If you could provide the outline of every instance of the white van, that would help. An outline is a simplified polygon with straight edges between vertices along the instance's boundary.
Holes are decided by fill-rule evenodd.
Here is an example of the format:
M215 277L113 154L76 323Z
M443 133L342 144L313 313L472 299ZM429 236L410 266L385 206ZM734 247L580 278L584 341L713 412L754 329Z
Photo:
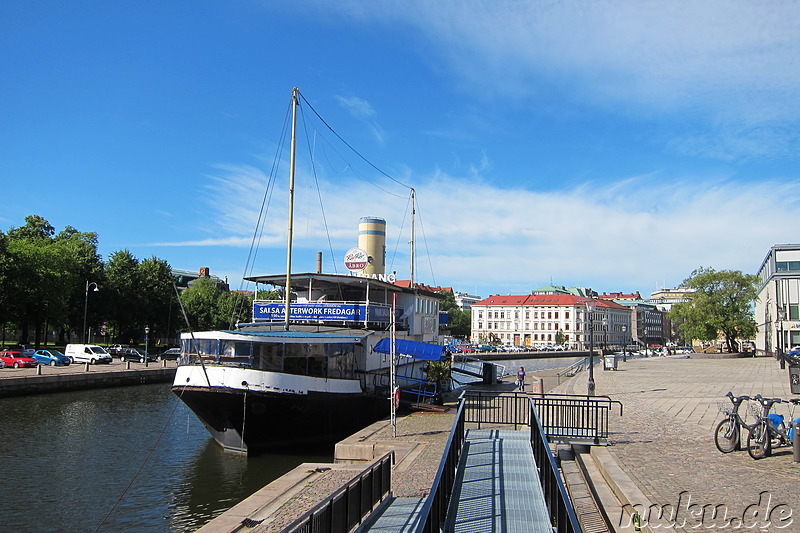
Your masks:
M104 363L111 363L112 357L106 350L99 346L86 344L68 344L65 349L65 355L70 359L72 363L79 362L87 362L91 364Z

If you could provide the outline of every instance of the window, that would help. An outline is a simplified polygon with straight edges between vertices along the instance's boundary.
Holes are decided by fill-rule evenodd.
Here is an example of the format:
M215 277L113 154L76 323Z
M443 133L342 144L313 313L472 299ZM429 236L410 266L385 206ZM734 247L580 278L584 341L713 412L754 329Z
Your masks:
M777 272L800 271L800 261L780 261L776 263L776 268Z
M552 312L548 312L547 314L547 318L550 319L552 319Z
M570 319L570 315L569 311L565 311L565 319L569 320Z
M559 319L559 314L556 310L554 317L555 319Z
M788 319L791 320L800 320L800 305L796 304L790 304L789 306L788 304L789 311L788 315L789 313Z

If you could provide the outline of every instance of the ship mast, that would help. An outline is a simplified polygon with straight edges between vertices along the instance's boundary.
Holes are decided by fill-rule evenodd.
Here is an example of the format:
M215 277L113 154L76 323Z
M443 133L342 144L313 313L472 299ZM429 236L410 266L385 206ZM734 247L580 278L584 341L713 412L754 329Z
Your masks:
M287 255L286 268L285 297L285 328L288 332L290 328L291 283L291 271L293 228L294 188L295 184L295 162L296 140L296 116L298 103L298 96L299 90L296 86L292 91L292 124L290 150L289 196L288 207Z
M410 243L411 247L410 254L410 288L414 290L415 260L415 192L414 188L411 188L411 239Z

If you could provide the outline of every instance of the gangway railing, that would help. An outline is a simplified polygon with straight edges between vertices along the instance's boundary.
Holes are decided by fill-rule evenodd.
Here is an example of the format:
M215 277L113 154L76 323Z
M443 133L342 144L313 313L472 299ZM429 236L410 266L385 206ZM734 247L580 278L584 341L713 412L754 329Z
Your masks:
M574 509L562 480L561 475L550 448L547 426L542 420L536 401L542 399L524 394L493 394L469 390L461 395L457 414L438 470L428 497L423 506L415 533L438 533L444 526L465 439L467 423L486 424L511 424L515 427L529 423L531 427L531 446L554 533L583 533ZM621 415L622 404L605 397L598 397L584 405L619 403Z
M512 424L515 430L520 426L531 425L529 402L533 402L537 409L541 424L551 442L561 442L581 444L600 444L607 441L609 434L609 416L614 405L618 406L621 417L623 408L622 403L605 396L541 394L517 392L510 393L479 391L470 391L464 395L466 422L478 424L478 428L486 424Z
M394 450L384 455L346 485L282 530L281 533L347 533L351 531L367 517L381 502L392 496L391 486L392 466L394 462ZM246 519L242 523L242 529L256 527L260 522Z

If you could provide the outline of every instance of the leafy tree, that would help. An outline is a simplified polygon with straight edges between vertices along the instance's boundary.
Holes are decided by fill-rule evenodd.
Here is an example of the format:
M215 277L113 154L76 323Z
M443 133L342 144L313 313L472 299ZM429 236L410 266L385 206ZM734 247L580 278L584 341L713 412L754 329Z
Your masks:
M80 232L71 226L67 226L54 238L54 242L69 261L70 278L69 282L68 310L67 316L58 321L51 316L51 325L59 328L59 344L65 344L70 331L81 331L83 327L83 314L75 311L80 310L85 312L88 323L97 331L97 326L106 315L106 308L102 297L104 291L92 296L92 302L88 301L86 290L87 283L96 283L100 288L105 285L102 260L97 250L98 244L98 237L96 233L90 232Z
M226 327L226 319L221 319L217 304L224 291L218 283L207 277L202 277L192 282L190 287L181 292L181 301L185 310L192 329L197 330L211 330Z
M566 340L565 335L562 330L560 330L556 333L555 338L555 343L558 345L562 345L564 344Z
M101 289L107 306L107 312L112 331L112 338L124 342L132 341L136 342L144 335L142 285L139 273L139 261L127 250L121 250L112 253L107 262L104 270L106 287Z
M173 279L170 266L167 261L153 257L140 261L137 267L138 282L141 288L140 296L142 313L136 325L142 330L145 326L150 327L150 335L151 339L169 338L170 334L169 328L174 327L171 323L171 306L173 302Z
M691 276L682 282L682 287L696 290L690 294L691 301L674 305L668 317L679 326L679 330L683 338L710 341L716 340L721 332L725 338L728 351L737 352L736 338L748 339L756 335L756 324L753 318L753 304L757 296L757 287L760 281L758 276L730 270L716 271L712 268L701 267L692 272Z
M451 370L449 361L430 361L427 366L427 376L428 380L436 383L436 394L434 400L435 404L440 405L443 403L442 388L445 381L451 377Z
M465 338L469 338L471 333L471 312L460 309L456 303L454 293L448 290L442 289L437 293L444 296L444 300L440 302L440 310L448 312L449 322L449 328L452 335L456 337Z

